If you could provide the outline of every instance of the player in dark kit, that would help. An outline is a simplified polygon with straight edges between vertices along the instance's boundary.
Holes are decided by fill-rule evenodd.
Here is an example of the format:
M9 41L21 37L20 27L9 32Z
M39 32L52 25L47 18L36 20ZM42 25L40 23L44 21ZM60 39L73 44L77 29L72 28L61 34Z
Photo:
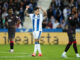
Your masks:
M80 54L79 56L77 49L76 39L75 34L76 36L76 30L75 32L76 28L76 25L79 25L80 27L80 22L78 20L78 16L76 7L73 6L71 12L71 13L68 18L68 31L67 31L69 39L69 42L66 47L64 53L63 51L62 57L66 58L66 56L67 58L66 53L69 49L72 44L73 44L73 47L76 54L76 57L80 58Z
M17 18L17 16L13 14L13 10L14 9L10 8L8 10L8 16L6 18L6 24L5 22L7 29L8 27L8 38L10 41L10 52L14 52L14 48L13 50L14 46L14 41L13 40L15 36L16 29L16 25L20 23L20 20L18 16Z

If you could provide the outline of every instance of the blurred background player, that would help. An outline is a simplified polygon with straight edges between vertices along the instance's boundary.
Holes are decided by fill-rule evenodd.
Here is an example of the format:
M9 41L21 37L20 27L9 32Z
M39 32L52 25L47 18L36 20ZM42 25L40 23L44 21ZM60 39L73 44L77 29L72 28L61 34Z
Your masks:
M16 29L16 25L20 23L20 20L18 16L17 18L17 16L13 14L13 10L14 9L10 8L8 10L8 16L6 18L6 22L5 23L8 29L8 37L10 41L10 52L14 52L14 48L13 50L14 45L14 41L13 40L15 36Z
M76 33L76 26L79 25L80 27L80 23L78 19L78 15L77 10L75 6L72 6L72 10L71 13L68 18L68 23L67 21L68 25L68 29L67 33L68 31L69 42L66 47L64 53L63 51L62 57L66 58L66 56L67 58L66 53L69 49L72 44L73 44L73 47L76 54L77 55L75 56L80 58L80 55L78 53L76 41L76 35L75 37Z
M26 16L30 16L31 20L32 20L33 28L33 36L35 40L34 52L33 52L32 56L36 56L37 49L39 53L38 56L42 56L42 53L40 47L39 40L42 32L42 28L43 16L47 16L46 10L45 12L41 7L35 7L34 9L34 13L32 14L28 14L27 12L30 7L28 6L26 6L25 14ZM41 14L39 9L41 9L43 13L44 14Z

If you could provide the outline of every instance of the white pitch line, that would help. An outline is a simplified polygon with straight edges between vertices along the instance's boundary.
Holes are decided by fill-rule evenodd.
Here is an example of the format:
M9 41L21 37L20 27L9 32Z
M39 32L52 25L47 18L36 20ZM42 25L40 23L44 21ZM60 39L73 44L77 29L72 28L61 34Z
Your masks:
M0 56L0 58L31 58L33 56L30 55L26 55L28 56ZM46 57L41 57L36 56L36 57L33 58L48 58Z
M0 52L0 54L22 54L27 56L0 56L0 58L27 58L32 57L31 54L32 53L19 52L21 53L17 52L12 52L14 53L6 52ZM36 56L35 58L39 58L41 57ZM46 58L48 57L44 57L42 56L41 58Z
M21 53L15 52L11 53L14 54L29 54L31 53L20 52ZM10 52L0 52L0 54L10 54Z
M28 56L0 56L0 58L25 58L32 57L30 55Z

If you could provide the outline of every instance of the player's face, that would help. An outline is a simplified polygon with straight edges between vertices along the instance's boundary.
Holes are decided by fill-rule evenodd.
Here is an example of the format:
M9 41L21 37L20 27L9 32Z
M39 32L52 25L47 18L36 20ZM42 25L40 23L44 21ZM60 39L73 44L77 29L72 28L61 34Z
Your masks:
M38 8L35 12L35 13L37 16L40 12Z
M13 14L13 9L9 9L8 13L11 14Z

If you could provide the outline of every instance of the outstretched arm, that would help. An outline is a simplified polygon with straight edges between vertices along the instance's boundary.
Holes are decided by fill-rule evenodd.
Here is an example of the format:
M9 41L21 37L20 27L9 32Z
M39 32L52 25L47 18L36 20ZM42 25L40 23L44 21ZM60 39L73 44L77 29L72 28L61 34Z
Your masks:
M29 17L28 10L30 7L28 6L26 6L26 8L24 12L24 15L28 17Z
M45 11L40 7L39 7L43 13L45 17L46 15L47 17L47 12Z

